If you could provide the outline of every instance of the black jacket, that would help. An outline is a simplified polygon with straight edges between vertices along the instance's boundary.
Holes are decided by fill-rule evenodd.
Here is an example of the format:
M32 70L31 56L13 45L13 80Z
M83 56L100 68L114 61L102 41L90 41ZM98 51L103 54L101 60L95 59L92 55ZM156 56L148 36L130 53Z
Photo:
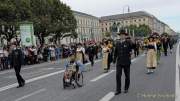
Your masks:
M23 57L21 49L16 49L14 50L13 50L11 55L12 63L11 65L14 66L21 66L22 65L22 61Z
M117 62L117 65L130 65L131 63L131 57L132 45L129 41L125 41L121 43L120 40L117 40L117 42L115 48L114 57L113 61L114 63Z
M87 52L88 56L94 56L96 52L94 51L96 51L94 46L90 46L87 48Z

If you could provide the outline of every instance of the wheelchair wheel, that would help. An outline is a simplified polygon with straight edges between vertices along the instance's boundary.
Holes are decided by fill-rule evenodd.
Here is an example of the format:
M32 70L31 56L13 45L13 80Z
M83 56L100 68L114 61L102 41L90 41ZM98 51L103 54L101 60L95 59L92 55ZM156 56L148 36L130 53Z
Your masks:
M76 73L75 77L75 81L78 87L79 85L79 87L83 86L83 73L82 72L80 73Z
M63 79L63 88L66 89L66 85L67 87L64 76Z

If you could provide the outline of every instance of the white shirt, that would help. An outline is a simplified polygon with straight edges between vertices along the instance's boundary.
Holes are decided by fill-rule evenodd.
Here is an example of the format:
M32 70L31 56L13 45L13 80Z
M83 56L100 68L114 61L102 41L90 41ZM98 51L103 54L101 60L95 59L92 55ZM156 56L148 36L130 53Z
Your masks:
M5 57L8 57L9 54L8 51L4 50L3 52Z

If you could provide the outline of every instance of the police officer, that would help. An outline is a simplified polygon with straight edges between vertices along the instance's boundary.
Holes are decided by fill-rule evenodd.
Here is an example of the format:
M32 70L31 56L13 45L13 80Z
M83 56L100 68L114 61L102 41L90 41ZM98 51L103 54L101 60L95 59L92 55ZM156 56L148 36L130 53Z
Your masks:
M116 63L116 90L115 95L117 95L121 93L121 82L122 70L124 71L125 77L125 84L124 93L128 93L128 91L130 83L130 72L131 56L132 44L129 40L128 37L129 39L127 32L126 34L124 30L121 30L119 34L119 37L121 37L117 40L115 48L114 57L113 62Z
M17 79L19 86L18 84L17 88L23 87L25 85L25 81L20 74L22 62L22 53L21 49L17 48L17 46L15 45L13 45L12 58L11 56L12 60L12 65L15 71Z

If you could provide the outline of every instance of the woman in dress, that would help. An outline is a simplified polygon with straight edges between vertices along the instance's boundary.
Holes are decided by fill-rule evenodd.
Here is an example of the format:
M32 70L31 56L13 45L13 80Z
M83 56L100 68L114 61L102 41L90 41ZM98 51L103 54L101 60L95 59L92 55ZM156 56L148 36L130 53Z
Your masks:
M102 56L103 54L102 62L102 66L104 70L105 73L108 72L108 58L109 50L108 43L109 42L105 41L102 47Z
M148 71L147 74L150 74L154 72L154 69L156 69L157 65L156 51L157 49L156 42L155 42L153 37L149 37L149 41L147 45L147 67Z

